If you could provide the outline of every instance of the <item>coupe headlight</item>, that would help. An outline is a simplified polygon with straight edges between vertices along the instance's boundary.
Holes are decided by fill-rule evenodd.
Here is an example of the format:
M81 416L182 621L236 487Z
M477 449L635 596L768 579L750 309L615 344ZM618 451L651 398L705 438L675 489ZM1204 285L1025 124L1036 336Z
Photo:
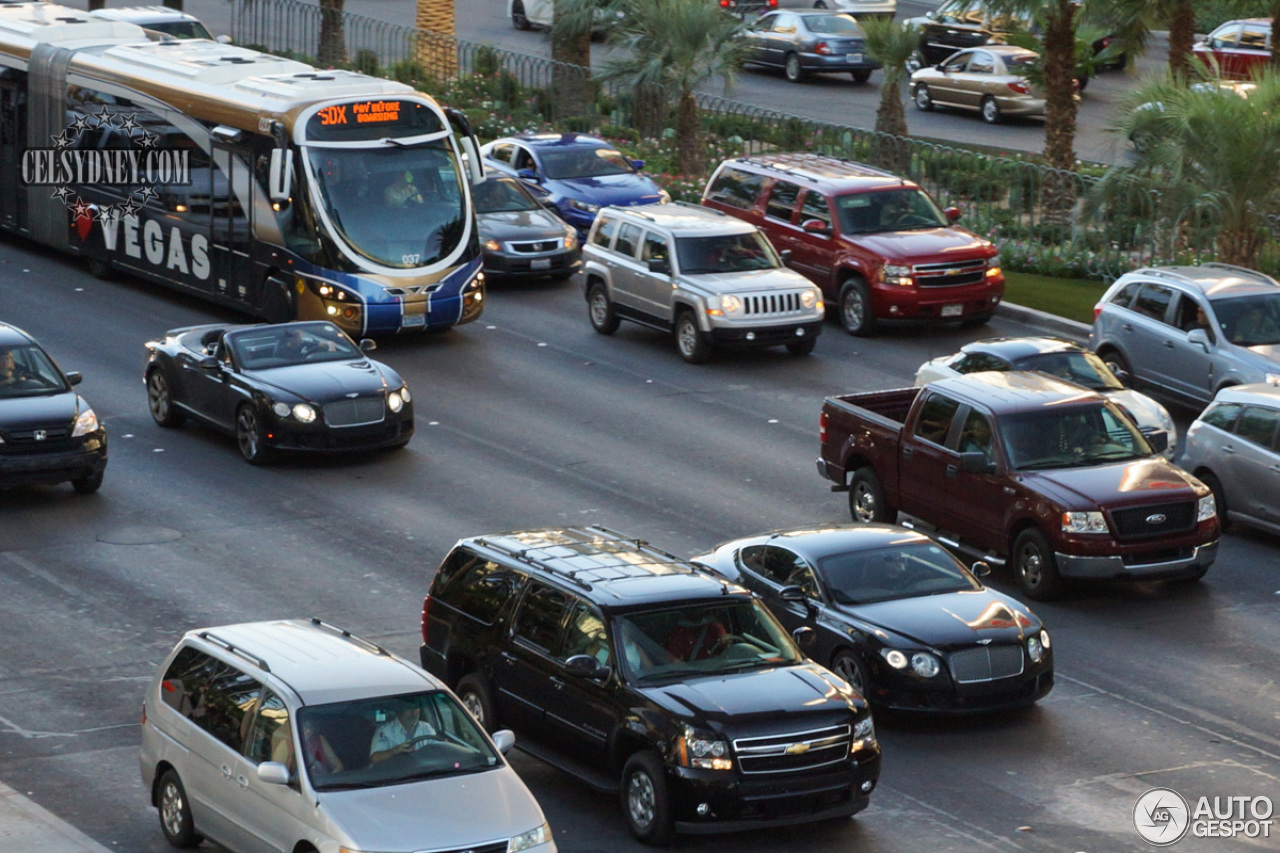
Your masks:
M387 405L391 412L396 413L400 412L404 406L404 400L399 392L393 391L388 394L387 399Z
M1109 532L1104 515L1099 511L1090 511L1088 512L1065 512L1062 516L1062 532L1069 533L1104 534Z
M887 264L882 269L882 273L883 279L886 284L894 284L904 286L912 286L914 282L911 276L912 270L909 265Z
M661 190L659 194L660 203L664 204L671 203L672 198L669 192L665 190Z
M77 416L72 433L72 437L77 437L89 434L99 429L99 423L95 413L91 408L87 408Z
M311 405L304 403L297 403L292 408L292 414L300 423L310 423L316 420L316 411Z
M907 657L903 652L892 649L882 649L881 654L889 665L894 668L900 670L906 668L909 662Z
M1044 648L1039 638L1033 636L1027 640L1027 651L1028 655L1033 662L1038 663L1042 661L1044 656Z
M563 245L566 250L571 250L577 247L578 243L578 238L576 230L570 227L566 227L566 231L564 237L564 241Z
M1216 503L1213 495L1209 494L1199 499L1197 509L1197 522L1205 521L1216 517Z
M412 402L412 396L407 386L403 386L399 391L400 396L404 403L408 404Z
M272 406L272 411L277 417L286 418L291 414L291 408L287 403L279 402L275 402Z
M570 198L571 199L567 199L569 206L575 209L594 214L598 212L600 208L600 206Z
M720 300L722 309L726 314L735 313L741 310L742 306L741 300L737 296L731 295L723 295Z
M497 240L490 239L484 243L484 249L494 252L501 251L501 245Z
M515 853L548 843L552 840L552 832L547 822L535 829L525 832L511 838L507 848L507 853Z
M811 309L819 302L819 292L816 290L806 290L801 293L800 300L803 307Z
M941 664L938 658L934 655L922 652L917 652L911 656L911 667L913 672L922 677L927 678L931 678L937 675L941 670Z
M686 725L677 745L677 753L679 761L683 766L700 769L717 770L731 770L733 766L727 743L713 735L699 732Z

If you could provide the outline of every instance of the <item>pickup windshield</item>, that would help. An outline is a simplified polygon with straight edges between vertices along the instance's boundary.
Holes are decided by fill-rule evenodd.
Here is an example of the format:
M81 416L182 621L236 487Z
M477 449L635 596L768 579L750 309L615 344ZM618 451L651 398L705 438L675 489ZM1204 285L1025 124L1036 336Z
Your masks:
M1112 403L1099 403L1065 408L1046 408L1023 414L1009 415L1002 418L1000 428L1010 463L1014 469L1028 470L1052 468L1080 467L1152 456L1153 450L1139 431Z

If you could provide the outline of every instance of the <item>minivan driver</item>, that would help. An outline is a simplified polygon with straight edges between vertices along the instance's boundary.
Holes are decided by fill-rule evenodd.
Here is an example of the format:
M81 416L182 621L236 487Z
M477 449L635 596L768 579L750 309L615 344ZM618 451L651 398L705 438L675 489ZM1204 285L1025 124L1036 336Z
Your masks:
M422 745L417 739L433 736L437 733L431 725L420 719L420 706L416 702L409 700L400 700L393 718L382 724L374 733L370 748L370 762L377 763L401 754L414 751Z

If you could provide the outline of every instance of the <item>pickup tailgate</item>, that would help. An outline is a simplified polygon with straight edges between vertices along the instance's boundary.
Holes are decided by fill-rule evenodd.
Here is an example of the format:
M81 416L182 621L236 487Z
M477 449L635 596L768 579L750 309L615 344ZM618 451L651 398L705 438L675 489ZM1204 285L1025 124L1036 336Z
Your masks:
M887 491L896 492L898 447L903 424L921 388L908 388L833 396L824 399L820 421L821 454L817 462L819 473L842 488L846 486L848 472L864 465L872 465Z

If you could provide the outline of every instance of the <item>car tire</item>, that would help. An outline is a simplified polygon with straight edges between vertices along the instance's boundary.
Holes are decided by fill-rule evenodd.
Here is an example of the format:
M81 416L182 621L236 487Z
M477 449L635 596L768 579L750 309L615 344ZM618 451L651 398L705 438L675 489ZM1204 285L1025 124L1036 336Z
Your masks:
M983 120L989 124L999 124L1002 120L1002 115L999 106L993 97L988 96L983 99L981 106L981 113Z
M1085 73L1076 78L1077 84L1077 92L1082 93L1086 90L1090 79L1089 75Z
M851 70L851 76L854 82L858 84L864 84L868 82L871 76L871 70L865 69Z
M829 668L846 681L866 699L869 686L865 668L854 653L847 649L842 649L834 655Z
M261 421L255 407L250 404L244 404L236 412L235 432L237 444L243 457L249 464L257 466L268 464L271 460L272 453L270 448L265 445Z
M1215 502L1215 508L1218 518L1220 528L1224 533L1231 526L1227 515L1228 507L1224 489L1220 480L1211 472L1205 471L1194 474L1212 491Z
M1098 352L1098 356L1121 383L1127 387L1133 388L1133 377L1130 365L1125 356L1120 351L1106 346Z
M1057 569L1055 556L1047 538L1038 528L1027 528L1020 532L1014 540L1011 555L1011 563L1018 583L1022 591L1027 597L1040 601L1051 600L1061 593L1062 581Z
M674 336L677 349L682 358L689 364L703 364L709 359L711 348L706 336L698 327L694 314L691 310L685 309L680 312L676 319L674 330Z
M896 518L896 513L888 504L875 470L869 466L864 466L854 472L849 485L849 507L852 520L863 524L882 523L892 523Z
M597 281L592 284L589 290L587 299L590 322L597 333L604 335L611 335L618 329L620 322L613 305L609 299L603 284Z
M790 82L795 83L802 83L805 77L805 73L800 61L799 54L791 53L785 57L784 66L786 79Z
M927 86L923 84L917 84L914 95L913 100L918 110L927 112L934 110L934 104Z
M872 334L875 327L875 320L867 287L861 279L854 278L845 282L838 297L838 316L843 327L851 336L864 337Z
M904 67L908 75L913 74L923 68L928 64L923 54L918 50L911 54L904 65Z
M76 493L84 495L95 493L100 489L104 479L104 469L97 472L72 480L71 484Z
M111 265L108 261L91 258L85 258L86 268L91 275L101 280L110 280L113 276L113 269Z
M154 421L163 428L178 428L185 422L185 417L174 404L168 376L162 368L156 366L147 375L147 384L148 406Z
M297 316L296 297L293 289L287 281L273 275L267 277L264 282L264 294L263 298L264 312L264 318L270 323L281 323L294 321Z
M818 9L827 9L828 7L827 3L822 0L815 0L813 8Z
M456 693L463 706L468 710L486 732L494 732L497 728L497 721L488 689L479 675L471 674L462 678L458 683Z
M184 788L176 772L170 769L163 774L160 780L157 796L157 803L162 831L169 844L175 848L184 849L194 848L199 845L202 839L196 832L189 801Z
M629 826L634 836L643 843L656 846L668 845L674 840L675 831L670 808L665 771L656 753L647 750L635 753L629 757L623 769L621 781L621 804Z
M512 6L511 18L514 29L522 31L527 31L531 29L531 25L527 17L523 4L520 0L515 0Z
M800 356L808 356L813 352L816 346L817 336L809 336L786 344L786 349L791 355Z

